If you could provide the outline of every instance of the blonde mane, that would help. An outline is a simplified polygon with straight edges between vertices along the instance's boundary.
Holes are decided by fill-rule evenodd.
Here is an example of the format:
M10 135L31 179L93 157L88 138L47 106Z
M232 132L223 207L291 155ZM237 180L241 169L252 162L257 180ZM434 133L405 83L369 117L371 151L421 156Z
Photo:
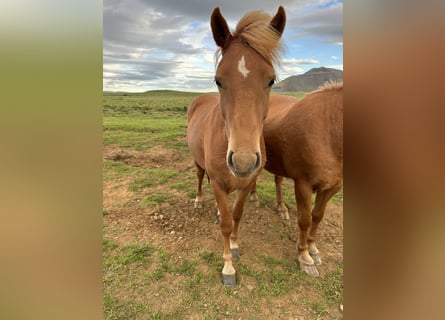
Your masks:
M268 25L272 19L270 15L262 11L257 10L246 13L240 20L237 25L235 30L232 34L233 37L241 40L244 44L249 46L262 56L267 61L274 65L279 65L279 54L284 50L280 42L280 33L272 27ZM215 65L217 64L221 55L221 50L218 49L215 54Z
M327 81L321 85L315 90L309 93L310 94L328 91L338 91L343 89L343 81L337 81L329 80L331 81Z

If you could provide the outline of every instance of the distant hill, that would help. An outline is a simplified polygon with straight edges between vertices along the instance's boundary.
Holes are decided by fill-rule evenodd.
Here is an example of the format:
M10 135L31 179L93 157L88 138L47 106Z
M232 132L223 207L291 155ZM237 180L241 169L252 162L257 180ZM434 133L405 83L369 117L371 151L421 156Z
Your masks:
M307 92L315 90L321 85L328 81L343 81L343 71L337 69L322 67L317 68L313 68L305 73L301 75L292 76L285 79L279 82L273 86L272 91L302 91Z
M147 90L149 91L141 92L135 92L113 91L103 91L103 95L106 96L148 96L155 97L176 96L196 96L203 93L197 92L178 91L176 90Z

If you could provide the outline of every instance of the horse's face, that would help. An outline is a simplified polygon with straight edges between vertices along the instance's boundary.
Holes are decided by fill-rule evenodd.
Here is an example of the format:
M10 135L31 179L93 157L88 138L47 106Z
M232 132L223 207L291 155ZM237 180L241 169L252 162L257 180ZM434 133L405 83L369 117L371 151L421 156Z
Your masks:
M275 80L274 68L252 49L246 46L239 41L234 41L226 51L216 71L215 81L220 93L220 105L222 116L225 122L225 127L228 140L227 165L234 175L241 178L251 176L261 165L261 158L260 143L264 120L267 116L270 90Z
M226 155L226 161L230 170L236 177L247 178L251 176L260 168L263 161L260 148L262 137L263 124L268 112L270 90L275 81L275 72L271 63L240 39L231 36L226 23L219 10L215 9L212 15L212 29L215 40L222 50L222 57L216 71L215 82L219 89L221 114L225 122L225 129L228 140L228 147ZM283 21L277 21L277 15L273 20L281 27L280 34L285 26Z

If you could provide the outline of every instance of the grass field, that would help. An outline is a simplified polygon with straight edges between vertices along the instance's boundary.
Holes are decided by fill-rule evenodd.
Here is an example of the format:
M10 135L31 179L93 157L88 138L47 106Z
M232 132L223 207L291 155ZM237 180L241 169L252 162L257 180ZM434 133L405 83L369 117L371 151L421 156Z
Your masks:
M343 192L338 193L329 204L325 220L320 229L320 251L325 259L318 278L310 278L300 271L295 256L296 223L286 224L274 211L275 191L272 175L263 171L258 182L258 191L261 201L260 209L247 204L241 225L241 260L235 264L238 276L237 287L229 288L222 286L220 275L222 267L222 242L218 225L214 224L213 198L209 185L204 185L204 211L196 212L192 205L195 194L196 177L186 142L186 113L189 102L199 94L168 91L155 91L142 94L103 94L103 125L104 159L103 171L104 189L103 282L105 319L342 319L339 309L343 299L342 218ZM284 180L285 203L295 219L295 203L291 181ZM297 93L293 96L302 97L304 93Z

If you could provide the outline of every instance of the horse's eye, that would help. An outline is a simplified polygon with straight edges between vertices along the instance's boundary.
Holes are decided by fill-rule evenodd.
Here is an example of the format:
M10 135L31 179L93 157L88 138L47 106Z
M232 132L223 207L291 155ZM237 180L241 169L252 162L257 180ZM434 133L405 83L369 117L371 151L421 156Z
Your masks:
M268 86L271 87L274 85L276 80L274 79L273 79L269 82Z
M221 88L222 86L221 82L219 80L215 79L215 83L218 88Z

